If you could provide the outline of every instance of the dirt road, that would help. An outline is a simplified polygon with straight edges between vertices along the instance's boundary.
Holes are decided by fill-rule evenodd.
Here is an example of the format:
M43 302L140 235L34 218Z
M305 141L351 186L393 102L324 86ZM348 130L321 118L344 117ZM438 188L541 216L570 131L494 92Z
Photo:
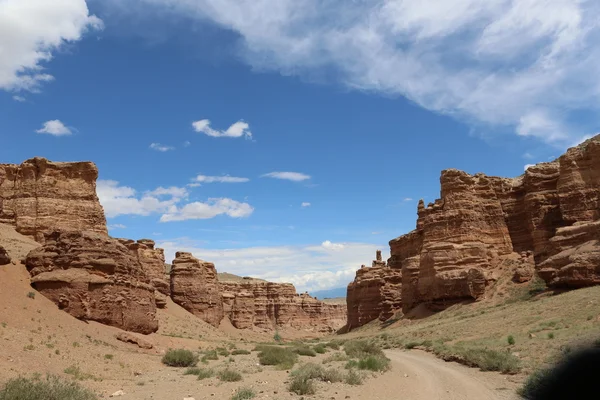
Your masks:
M376 399L447 400L493 400L497 399L506 400L520 398L515 394L516 384L510 381L507 376L492 372L484 372L455 363L445 362L426 352L414 350L410 351L390 350L385 353L392 361L392 371L366 385L373 387L364 392L365 398Z

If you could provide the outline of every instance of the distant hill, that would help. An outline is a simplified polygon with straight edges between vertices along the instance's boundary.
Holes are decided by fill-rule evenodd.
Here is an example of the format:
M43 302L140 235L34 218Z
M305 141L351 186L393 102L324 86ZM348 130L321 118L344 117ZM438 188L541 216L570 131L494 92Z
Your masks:
M339 287L341 288L336 288L324 290L314 291L310 291L309 294L314 297L316 297L320 300L327 298L345 298L347 289L346 287Z

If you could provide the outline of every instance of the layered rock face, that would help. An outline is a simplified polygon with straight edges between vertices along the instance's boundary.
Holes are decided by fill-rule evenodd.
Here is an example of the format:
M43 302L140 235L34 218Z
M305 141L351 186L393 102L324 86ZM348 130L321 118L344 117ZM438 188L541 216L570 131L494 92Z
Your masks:
M524 282L532 278L534 267L550 287L581 287L600 283L600 166L600 135L569 150L556 161L531 166L521 177L511 179L487 176L483 174L472 175L453 169L441 171L441 198L426 206L421 200L418 206L417 228L413 231L390 241L391 256L388 262L388 269L401 272L401 305L405 312L421 303L446 305L461 300L482 298L490 282L495 280L497 269L505 259L517 260L513 281ZM399 278L375 264L372 268L362 268L348 290L349 323L354 327L381 316L380 310L387 301L381 294L382 289Z
M297 294L295 287L291 284L260 281L251 281L249 282L221 282L223 297L224 312L234 326L239 329L247 329L255 327L266 329L272 329L278 327L290 327L303 330L322 332L332 332L344 326L346 321L346 310L344 305L323 303L307 294Z
M372 263L371 267L362 266L360 270L357 271L355 280L348 285L346 301L348 314L347 321L347 327L350 329L361 326L373 320L378 319L383 321L391 317L401 306L401 292L402 276L400 268L393 268L387 265L381 258L381 252L377 250L376 259Z
M95 321L130 331L147 334L157 330L158 326L154 296L154 289L141 264L133 255L129 249L117 240L96 232L82 231L55 231L46 235L45 244L29 253L26 258L26 265L32 277L32 286L42 294L57 304L59 308L80 319Z
M191 253L185 252L177 252L176 257L173 261L170 273L170 294L173 301L185 309L213 326L218 327L224 315L223 306L223 301L215 267L213 263L206 262L193 257Z
M92 162L51 162L43 158L34 158L25 161L21 164L0 164L0 222L14 225L17 231L24 235L33 237L36 241L43 243L44 235L57 229L84 230L107 234L106 222L103 210L96 194L96 180L99 172Z

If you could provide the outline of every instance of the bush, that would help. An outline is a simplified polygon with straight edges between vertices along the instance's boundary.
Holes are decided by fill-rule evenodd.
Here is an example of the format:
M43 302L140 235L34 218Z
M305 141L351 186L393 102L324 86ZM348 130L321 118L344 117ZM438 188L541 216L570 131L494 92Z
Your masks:
M354 369L350 369L346 376L344 377L344 381L346 384L353 385L360 385L363 383L363 379L362 375L355 370Z
M536 371L528 377L524 384L524 386L518 390L518 394L525 399L533 399L536 397L536 393L551 381L552 377L552 370L548 369L541 369Z
M498 371L504 373L517 373L520 369L520 363L518 359L510 353L506 352L501 352L488 349L468 349L458 352L464 359L468 365L477 366L483 371Z
M554 339L554 334L553 332L549 332L547 336L549 340L550 339Z
M210 350L208 351L206 351L201 360L204 363L208 363L208 360L218 360L217 350Z
M325 345L326 344L318 344L314 346L313 349L316 353L323 354L327 352Z
M383 352L377 344L363 340L356 340L344 343L344 350L349 357L356 358L362 358L371 355L382 356Z
M239 372L227 369L223 369L225 370L221 370L218 374L218 378L222 381L227 382L235 382L240 381L242 380L242 376Z
M189 367L184 373L184 375L193 375L197 376L199 380L207 378L214 376L214 372L212 369L193 367Z
M28 292L27 297L31 299L34 299L35 297L35 292Z
M236 349L231 352L232 355L247 355L251 354L251 352L247 350L240 349Z
M111 360L115 357L111 354L105 354L104 357L107 360Z
M313 381L302 376L297 376L293 378L288 387L288 390L299 395L311 395L316 393L316 389Z
M298 355L287 348L271 346L263 346L261 350L258 355L259 361L261 365L275 365L281 368L291 368L297 361Z
M513 336L511 335L510 334L507 338L507 341L509 345L513 345L515 344L515 340Z
M292 351L297 354L302 356L306 356L315 357L317 353L312 349L308 346L302 345L303 346L294 347Z
M331 362L340 361L348 361L349 357L341 352L337 352L330 355L323 360L323 364L326 364Z
M357 365L358 369L364 370L377 371L387 371L390 367L390 360L384 356L371 355L366 357L359 360Z
M312 363L308 363L303 365L297 369L291 372L291 377L301 377L307 380L314 379L319 380L325 382L341 382L344 378L341 372L333 368L326 369L321 366L317 364Z
M273 337L274 341L279 343L280 342L282 341L282 338L278 331L276 331Z
M236 391L236 393L232 396L231 400L246 400L254 398L256 394L252 389L248 388L241 388Z
M162 359L162 363L169 366L176 367L192 367L196 365L198 361L198 356L188 350L182 349L169 349Z
M217 354L221 356L226 357L230 355L230 353L227 349L220 347L216 349Z
M97 396L92 392L82 387L78 383L71 381L66 381L54 376L47 376L45 380L25 378L17 378L9 380L0 390L0 400L98 400Z
M337 340L333 340L333 341L326 343L325 346L331 348L335 350L339 350L341 342L342 341Z
M420 345L420 343L419 342L411 341L404 345L405 349L412 349Z

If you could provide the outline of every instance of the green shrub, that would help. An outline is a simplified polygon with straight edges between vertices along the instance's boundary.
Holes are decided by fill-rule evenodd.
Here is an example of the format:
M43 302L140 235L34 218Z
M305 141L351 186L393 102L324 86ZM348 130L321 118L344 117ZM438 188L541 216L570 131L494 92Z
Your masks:
M291 381L288 387L288 390L299 395L311 395L316 393L316 388L313 381L302 376L295 376Z
M31 299L34 299L35 297L35 292L28 292L27 297Z
M340 361L348 361L349 357L341 352L337 352L330 355L323 360L323 364L327 364L331 362Z
M419 342L411 341L404 345L405 349L412 349L420 345L420 343Z
M536 371L528 377L523 386L518 390L518 394L525 399L534 399L537 392L550 382L552 378L552 369L541 369Z
M369 342L365 340L355 340L344 343L344 350L349 357L354 358L362 358L369 355L375 355L379 356L383 355L383 352L379 346L375 343Z
M280 342L282 341L282 338L278 331L276 331L273 337L274 341L279 343Z
M323 354L327 352L325 345L321 343L314 346L313 349L316 353Z
M220 380L226 382L235 382L240 381L242 380L242 376L239 372L227 369L225 369L220 371L217 375L219 379Z
M45 380L26 378L21 377L9 380L0 390L0 400L95 400L99 399L94 393L82 387L78 383L71 381L66 381L54 376L47 376Z
M333 340L333 341L326 343L325 346L331 348L335 350L339 350L340 346L340 341L338 340Z
M511 335L510 334L507 338L507 341L509 345L513 345L515 344L515 340L513 336Z
M272 346L264 346L258 355L259 361L261 365L275 365L281 368L291 368L297 361L298 355L289 349L288 348Z
M354 369L350 369L344 378L344 382L347 384L352 385L361 385L363 382L363 378L361 374L355 370Z
M554 334L553 332L549 332L547 336L549 340L550 339L554 339Z
M236 391L236 393L232 396L231 400L246 400L254 398L256 394L253 389L247 388L241 388Z
M111 354L105 354L104 357L107 360L111 360L115 357Z
M344 378L341 372L336 369L332 368L326 369L320 365L312 363L308 363L303 365L297 369L291 372L291 376L295 377L299 376L304 378L307 380L314 379L319 380L325 382L341 382Z
M362 370L379 371L387 371L390 367L390 361L387 357L378 355L371 355L364 358L359 359L357 367Z
M84 380L91 379L96 380L96 379L93 375L83 372L78 366L72 365L66 368L62 371L66 374L71 375L74 379L83 381Z
M232 355L247 355L251 354L251 352L247 350L241 349L236 349L231 352Z
M518 358L507 352L501 352L493 350L473 348L459 351L459 355L462 356L468 365L477 366L483 371L498 371L504 373L517 373L520 369L520 363Z
M230 353L227 349L220 347L219 346L216 350L217 354L221 356L226 357L230 355Z
M208 350L210 351L206 351L201 360L204 363L208 363L208 360L218 360L218 355L216 350Z
M306 345L302 345L302 346L295 347L292 351L297 354L302 356L306 356L315 357L317 353L312 349Z
M162 363L169 366L176 367L192 367L196 365L198 361L198 356L188 350L182 349L169 349L162 359Z
M201 379L212 377L214 375L214 371L212 369L193 367L188 367L184 373L184 375L193 375L198 376L200 380Z

